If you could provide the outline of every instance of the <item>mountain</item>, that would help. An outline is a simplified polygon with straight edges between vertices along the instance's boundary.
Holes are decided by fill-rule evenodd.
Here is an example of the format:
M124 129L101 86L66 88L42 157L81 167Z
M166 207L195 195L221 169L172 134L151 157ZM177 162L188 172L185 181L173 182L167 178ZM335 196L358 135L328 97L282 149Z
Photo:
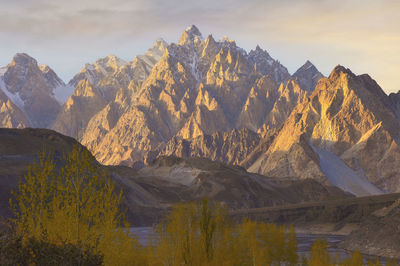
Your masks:
M0 127L13 128L23 128L29 125L28 119L23 111L17 106L13 102L7 95L4 91L6 90L4 82L0 78Z
M320 79L324 77L322 73L320 73L316 67L309 61L307 60L305 64L298 69L292 76L293 78L298 79L300 86L304 89L312 91L315 87Z
M56 116L60 109L60 103L57 98L57 92L65 88L65 84L55 73L49 66L39 66L36 60L26 54L21 53L14 56L11 63L1 70L0 77L0 88L7 97L6 99L3 94L2 100L4 108L2 109L1 116L6 117L8 122L2 124L3 126L22 127L28 126L35 127L47 127L55 120ZM7 105L8 99L11 103Z
M205 38L196 26L190 26L182 34L177 43L167 43L160 39L143 55L138 55L130 63L111 55L84 66L66 85L47 65L39 66L36 60L25 54L17 54L8 66L0 69L0 122L3 127L50 127L62 133L76 138L91 151L100 162L107 165L123 165L143 167L159 156L172 155L187 158L200 156L225 163L243 166L250 171L282 179L301 179L312 178L324 184L332 184L356 195L365 195L400 191L400 181L396 168L399 150L400 93L386 95L375 81L367 75L357 76L347 69L338 65L326 79L309 60L291 76L283 65L258 46L248 53L227 37L217 41L210 34ZM73 92L65 102L65 96L71 88Z
M397 118L400 122L400 91L396 92L398 93L393 93L389 94L389 98L391 103L392 108L393 108Z
M77 136L85 146L89 148L100 162L112 165L121 164L130 165L146 162L165 147L171 141L183 141L220 132L228 132L235 130L248 129L263 136L269 131L281 127L293 108L307 97L313 88L302 88L298 78L292 78L285 67L258 46L248 53L227 37L218 42L210 35L204 38L196 26L190 26L182 33L178 43L163 44L164 51L147 76L138 83L136 78L129 77L125 80L132 80L130 84L120 84L118 92L101 86L113 80L122 80L129 75L110 70L103 80L96 75L99 63L93 65L91 75L79 74L81 80L77 83L74 78L72 84L77 84L73 95L64 106L53 128L68 135ZM314 72L315 67L303 71L303 81L309 77L308 71ZM111 96L103 97L101 91L107 91ZM79 97L82 103L70 104ZM314 73L311 78L317 79ZM168 154L176 154L170 150Z
M1 110L0 115L1 127L46 127L76 138L92 151L98 160L106 164L143 165L169 145L169 154L175 154L169 142L174 140L180 142L214 134L225 134L234 130L248 129L258 134L261 139L282 126L293 108L309 96L320 74L309 61L292 76L280 62L272 58L269 53L258 46L248 53L227 37L217 41L210 35L204 38L199 29L194 25L187 28L182 34L177 43L167 43L159 38L144 55L138 55L130 63L112 55L100 59L91 64L87 64L66 85L48 65L38 65L36 60L26 54L17 54L8 66L0 69L0 98ZM227 163L243 160L242 155L237 158L223 161ZM247 153L235 147L236 154ZM250 134L246 143L253 141Z
M323 183L332 184L356 195L378 194L387 191L395 192L400 191L400 174L397 169L400 157L399 142L400 126L396 111L391 100L371 77L365 74L358 76L342 66L337 66L332 72L328 78L324 78L319 81L313 93L302 103L295 108L266 152L250 167L249 171L279 178L295 177L299 179L313 178Z
M80 139L84 138L84 132L88 125L91 119L96 120L95 116L109 105L118 105L124 100L123 107L129 106L131 95L135 93L149 74L154 65L160 58L167 44L160 39L155 42L153 47L148 50L145 55L136 56L132 62L127 62L112 55L106 57L98 60L92 64L86 64L79 73L74 76L69 83L75 90L62 107L52 128L64 134L76 137Z

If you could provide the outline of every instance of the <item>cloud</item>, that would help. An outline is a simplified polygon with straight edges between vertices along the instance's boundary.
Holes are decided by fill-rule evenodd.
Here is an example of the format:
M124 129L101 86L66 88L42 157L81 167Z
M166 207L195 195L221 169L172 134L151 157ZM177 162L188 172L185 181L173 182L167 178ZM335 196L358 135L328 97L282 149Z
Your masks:
M185 27L195 23L205 35L212 33L218 37L227 35L248 50L258 44L265 48L293 72L306 60L310 58L326 75L337 64L343 64L358 73L368 72L388 91L400 90L400 80L397 76L400 57L400 11L400 2L395 0L356 0L339 2L332 0L283 0L279 1L267 0L221 0L187 1L169 0L75 0L62 1L46 0L16 0L3 2L0 12L0 40L2 44L0 51L0 63L6 63L3 58L10 58L18 49L27 50L44 60L49 59L55 64L54 68L69 74L63 74L65 79L80 69L83 60L89 61L112 52L129 59L145 50L158 36L175 42ZM72 54L83 59L71 62L70 58Z

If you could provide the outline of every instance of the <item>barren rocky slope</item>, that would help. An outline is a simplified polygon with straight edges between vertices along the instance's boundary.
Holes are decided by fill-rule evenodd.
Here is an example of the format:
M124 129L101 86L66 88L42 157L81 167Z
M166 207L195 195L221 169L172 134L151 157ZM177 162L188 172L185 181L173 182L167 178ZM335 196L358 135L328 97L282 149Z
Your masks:
M84 67L66 86L48 66L39 66L34 59L25 54L17 54L8 66L0 69L0 125L4 127L50 127L64 134L74 136L94 154L97 160L106 165L126 165L141 168L158 156L171 155L187 158L192 157L204 157L226 163L243 166L250 171L281 179L297 179L312 178L324 184L334 185L356 195L366 195L400 191L400 184L398 171L400 104L399 93L387 96L375 81L367 75L357 76L343 67L337 66L328 78L324 77L309 60L291 76L285 67L258 46L250 52L245 51L228 38L217 41L210 35L204 38L197 27L191 26L183 32L178 42L168 44L160 39L143 55L136 56L130 63L110 55ZM73 87L73 93L65 102L60 99L60 91L67 91Z
M152 48L147 51L145 55L136 56L132 62L127 62L112 55L106 57L98 60L92 64L86 64L79 73L74 76L68 84L75 88L73 93L62 107L52 128L61 133L69 135L74 137L85 138L85 143L89 144L93 139L97 139L102 137L100 130L93 132L94 127L103 127L107 130L106 122L108 125L110 119L117 119L121 114L109 112L109 108L127 108L130 104L130 96L139 88L141 83L146 79L154 65L160 58L165 49L166 43L162 40L157 40ZM108 117L99 123L93 125L88 123L92 120L97 122L106 111ZM85 129L90 132L91 138L84 133Z
M98 160L106 164L142 165L146 163L168 145L170 154L175 154L168 141L183 141L206 135L225 134L233 130L248 129L259 134L262 138L281 127L293 108L307 98L322 75L308 60L292 77L283 65L258 46L249 53L237 46L235 42L226 37L218 41L211 35L204 38L197 27L191 26L183 32L177 43L168 44L160 38L144 55L137 55L132 61L128 62L111 55L86 65L66 85L49 66L37 64L36 60L25 54L17 54L9 65L0 69L0 83L1 125L5 127L49 127L61 133L75 137L93 152ZM242 161L246 150L236 157L224 161L228 163Z
M368 254L399 259L400 259L400 248L399 244L400 240L400 230L399 226L400 222L400 199L390 206L381 209L372 213L369 217L364 220L359 229L351 233L345 240L340 243L339 247L351 250L358 250L364 254Z
M357 76L347 69L338 65L327 78L320 80L311 96L301 104L294 109L268 150L251 166L248 170L279 178L291 177L304 178L313 178L321 182L333 184L357 195L379 194L381 190L395 192L400 191L400 178L398 168L400 151L398 146L400 127L395 111L389 98L382 90L376 82L367 75Z
M178 42L169 44L159 40L144 56L138 56L131 63L125 62L113 56L109 56L83 68L68 84L75 86L74 93L64 105L53 126L55 130L76 137L91 150L100 162L111 165L121 164L130 165L147 163L154 154L164 149L169 141L182 141L216 133L223 134L232 130L246 128L265 136L270 129L279 128L295 106L307 97L317 79L323 75L308 61L292 78L285 67L258 46L248 53L227 38L217 42L210 34L205 40L196 26L191 26L184 31ZM229 162L243 160L240 158L232 158Z

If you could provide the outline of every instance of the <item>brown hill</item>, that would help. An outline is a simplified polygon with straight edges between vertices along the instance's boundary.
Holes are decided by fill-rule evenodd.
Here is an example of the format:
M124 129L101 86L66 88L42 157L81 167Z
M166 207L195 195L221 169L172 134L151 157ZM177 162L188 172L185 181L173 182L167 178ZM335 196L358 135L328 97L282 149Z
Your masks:
M181 159L174 157L160 157L149 166L138 171L128 167L118 166L109 167L98 164L93 157L93 162L104 168L117 183L117 189L124 189L124 204L128 211L129 220L136 225L150 224L160 218L172 204L184 201L200 200L205 197L223 202L231 209L259 207L283 204L318 200L330 198L341 198L349 196L337 188L324 186L313 180L276 182L272 179L264 176L249 173L243 168L229 166L202 158ZM0 202L0 215L9 217L8 204L11 189L16 189L19 178L26 173L28 165L33 162L43 147L54 152L55 159L61 166L63 154L71 150L73 145L81 145L73 139L47 129L26 129L0 129L0 187L1 191Z

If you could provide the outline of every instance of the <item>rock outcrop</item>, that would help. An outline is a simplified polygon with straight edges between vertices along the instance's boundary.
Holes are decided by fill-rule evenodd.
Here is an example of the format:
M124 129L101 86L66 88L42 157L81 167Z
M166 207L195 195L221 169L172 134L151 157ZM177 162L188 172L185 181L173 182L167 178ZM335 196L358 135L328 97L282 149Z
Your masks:
M261 139L260 135L250 130L246 129L237 130L235 129L228 132L216 132L211 135L201 135L191 139L186 139L175 137L171 139L157 156L164 155L173 155L181 158L202 157L232 165L242 165L244 160L248 157L253 150L260 145Z
M339 247L349 250L357 250L364 254L379 256L390 258L400 259L400 249L398 244L400 240L399 223L400 225L400 200L398 200L390 206L386 207L374 212L361 223L360 228L354 231L339 244Z

